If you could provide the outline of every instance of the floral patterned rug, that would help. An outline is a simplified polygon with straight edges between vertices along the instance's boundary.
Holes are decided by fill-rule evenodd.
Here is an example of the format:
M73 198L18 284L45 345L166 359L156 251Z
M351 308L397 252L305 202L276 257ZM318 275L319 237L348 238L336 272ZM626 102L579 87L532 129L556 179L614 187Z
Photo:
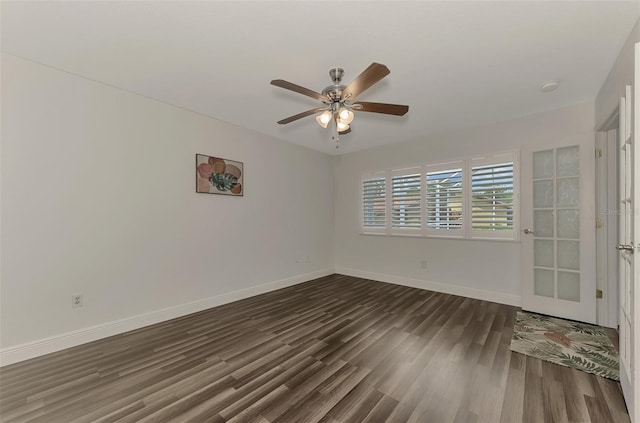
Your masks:
M510 350L567 367L571 367L611 379L619 381L619 357L617 351L602 327L526 312L518 311L516 318Z

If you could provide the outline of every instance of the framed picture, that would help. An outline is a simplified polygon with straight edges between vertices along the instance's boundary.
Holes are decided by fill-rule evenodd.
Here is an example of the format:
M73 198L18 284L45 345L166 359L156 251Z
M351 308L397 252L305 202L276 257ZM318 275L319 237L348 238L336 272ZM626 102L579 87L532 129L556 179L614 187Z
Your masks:
M196 193L203 193L218 194L236 196L243 196L244 189L243 174L243 163L236 161L200 154L196 154Z

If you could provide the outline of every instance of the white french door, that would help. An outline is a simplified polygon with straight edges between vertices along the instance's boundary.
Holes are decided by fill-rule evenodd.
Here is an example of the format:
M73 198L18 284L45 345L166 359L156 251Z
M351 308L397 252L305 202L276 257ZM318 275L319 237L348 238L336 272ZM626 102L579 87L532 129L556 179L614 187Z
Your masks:
M640 304L640 289L636 288L640 278L640 215L638 204L640 197L640 173L637 168L640 163L640 129L640 67L640 42L635 45L634 93L631 86L627 86L625 96L621 99L619 112L620 122L618 133L618 167L619 171L618 190L618 220L619 236L618 240L620 312L619 317L620 363L621 385L632 422L640 422L640 381L639 356L640 327L636 305Z
M523 286L522 301L524 310L591 323L596 323L595 230L595 184L594 138L592 134L543 146L523 152L521 163L522 181L521 189L522 221L522 276Z

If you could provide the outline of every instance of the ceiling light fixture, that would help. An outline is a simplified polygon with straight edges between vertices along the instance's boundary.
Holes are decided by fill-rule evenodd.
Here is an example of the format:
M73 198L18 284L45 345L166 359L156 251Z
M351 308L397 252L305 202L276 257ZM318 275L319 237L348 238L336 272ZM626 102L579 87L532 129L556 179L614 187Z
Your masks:
M316 116L316 120L320 126L324 127L322 128L327 128L329 122L330 122L332 118L332 113L328 110Z
M540 86L540 91L543 92L550 92L555 90L559 88L559 81L555 80L551 80L544 83Z
M324 111L316 116L316 120L321 127L326 128L333 119L335 125L333 138L336 143L336 149L339 145L339 136L350 132L350 125L354 118L354 114L350 106L341 101L334 101L329 105L330 109Z
M349 124L339 119L336 120L336 125L338 132L342 132L346 131L349 127Z
M354 117L354 114L349 108L342 106L339 111L339 116L341 121L347 124L349 124L353 121Z

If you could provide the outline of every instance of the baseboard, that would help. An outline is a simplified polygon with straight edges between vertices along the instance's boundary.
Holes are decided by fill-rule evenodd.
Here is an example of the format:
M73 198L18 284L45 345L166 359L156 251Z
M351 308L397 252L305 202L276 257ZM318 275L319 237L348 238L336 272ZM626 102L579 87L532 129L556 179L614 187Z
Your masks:
M493 302L520 307L522 304L521 296L480 289L445 283L416 279L400 276L383 274L348 268L340 267L336 267L335 273L350 276L411 287L460 296Z
M334 268L321 270L263 284L186 303L91 327L7 348L0 351L0 366L4 366L94 341L179 317L250 297L269 292L333 274Z

